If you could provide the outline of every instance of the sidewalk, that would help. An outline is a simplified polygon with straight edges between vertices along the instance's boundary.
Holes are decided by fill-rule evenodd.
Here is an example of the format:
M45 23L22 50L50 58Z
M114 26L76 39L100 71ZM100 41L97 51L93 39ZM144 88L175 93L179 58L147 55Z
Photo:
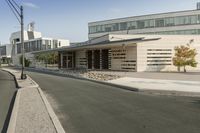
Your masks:
M185 92L189 92L200 93L200 82L198 81L189 81L171 80L165 80L155 79L137 78L128 77L125 77L121 78L114 80L107 81L107 82L119 85L123 85L124 86L136 88L140 90L152 90L169 91L174 91Z
M63 133L65 132L54 113L52 108L51 108L42 91L36 83L28 76L26 80L20 80L20 72L15 70L7 69L2 69L9 72L15 75L17 81L20 88L17 93L17 94L10 121L7 133L59 133Z

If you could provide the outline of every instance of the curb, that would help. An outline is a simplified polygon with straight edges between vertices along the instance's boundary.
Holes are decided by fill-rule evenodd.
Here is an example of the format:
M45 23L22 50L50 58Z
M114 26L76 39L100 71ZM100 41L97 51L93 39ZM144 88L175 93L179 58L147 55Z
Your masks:
M7 133L14 133L16 128L17 116L18 111L19 107L20 96L21 92L19 89L16 93L16 96L13 108L12 113L10 119L9 125L8 126Z
M37 87L36 87L44 103L50 117L51 121L52 121L55 128L57 132L58 133L65 133L65 131L60 122L58 118L53 110L53 109L47 99L43 92L39 86L35 81L30 78L30 76L27 77L33 82L33 83L37 85Z
M40 95L45 105L47 110L50 117L57 132L58 133L65 133L65 131L60 122L58 118L52 108L46 97L42 91L41 88L37 87L39 88L37 88Z
M1 70L10 74L13 76L15 82L16 88L17 89L15 93L16 93L15 96L14 103L13 105L11 114L9 122L7 129L7 133L14 133L15 131L16 124L17 118L17 114L19 106L20 95L20 91L19 88L20 88L16 78L14 74L9 71L2 69Z
M175 91L171 90L172 91L162 90L157 90L151 89L151 90L143 88L136 88L128 86L116 84L108 82L102 81L100 81L92 79L81 77L76 77L78 76L64 74L49 70L44 70L46 69L40 70L39 70L32 68L27 68L28 71L39 72L46 74L51 74L53 75L67 77L77 79L89 81L101 84L110 86L114 87L118 87L116 88L121 89L135 92L148 93L163 95L181 96L185 96L189 97L187 96L194 97L200 97L200 93L192 92L179 91Z
M16 78L14 74L9 71L2 69L0 70L7 72L13 76L15 81L16 87L18 90L20 88Z
M50 118L54 126L57 133L65 133L65 131L60 122L58 118L53 110L51 106L41 89L37 83L28 76L27 78L36 85L33 87L37 88L38 92L42 99L42 100L44 103ZM14 133L16 128L17 118L18 111L19 107L20 98L21 90L24 88L20 89L19 89L16 91L16 95L15 100L12 111L9 124L8 126L7 133ZM6 70L2 70L7 72L9 73L14 77L16 84L17 87L19 88L19 87L17 80L14 74Z
M138 92L140 91L140 89L127 86L115 84L108 82L95 80L91 79L83 78L83 80L86 80L97 83L110 86L119 88L120 89L131 91Z
M39 70L30 68L26 68L26 70L34 72L40 72L46 74L54 74L52 75L67 77L77 79L89 81L101 84L110 86L119 88L120 89L131 91L138 92L140 91L140 89L127 86L115 84L103 81L100 81L92 79L82 77L78 77L76 76L70 75L59 73L53 71L45 70Z

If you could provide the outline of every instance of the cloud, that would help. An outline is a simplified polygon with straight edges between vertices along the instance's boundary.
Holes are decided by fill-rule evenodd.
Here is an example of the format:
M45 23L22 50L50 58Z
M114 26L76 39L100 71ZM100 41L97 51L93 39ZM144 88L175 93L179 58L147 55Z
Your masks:
M37 9L40 7L38 6L33 3L28 2L24 2L23 5L26 7Z

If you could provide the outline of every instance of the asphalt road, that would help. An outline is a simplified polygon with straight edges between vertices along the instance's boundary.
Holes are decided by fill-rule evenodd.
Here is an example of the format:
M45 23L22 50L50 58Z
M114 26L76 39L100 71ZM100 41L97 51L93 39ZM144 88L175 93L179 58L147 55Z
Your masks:
M79 80L70 78L51 75L33 72L27 72L41 87L46 94L48 99L53 107L63 126L68 133L200 133L200 98L183 97L163 96L157 96L142 94L135 92L128 91L118 88L104 85L83 80Z
M9 118L10 114L9 114L11 110L12 107L13 97L16 90L16 87L15 82L13 76L6 72L0 70L0 131L2 132L6 132L8 121L9 123Z

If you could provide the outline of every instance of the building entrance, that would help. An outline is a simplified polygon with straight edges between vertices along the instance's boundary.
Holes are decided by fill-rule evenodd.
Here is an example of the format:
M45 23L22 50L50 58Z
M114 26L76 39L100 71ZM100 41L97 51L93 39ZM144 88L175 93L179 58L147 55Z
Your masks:
M107 48L106 50L102 50L102 69L109 69L109 51Z
M62 60L63 58L62 63L62 68L72 69L73 67L73 54L71 53L70 53L63 55L63 56Z
M92 51L88 51L87 53L88 65L88 69L92 69Z

